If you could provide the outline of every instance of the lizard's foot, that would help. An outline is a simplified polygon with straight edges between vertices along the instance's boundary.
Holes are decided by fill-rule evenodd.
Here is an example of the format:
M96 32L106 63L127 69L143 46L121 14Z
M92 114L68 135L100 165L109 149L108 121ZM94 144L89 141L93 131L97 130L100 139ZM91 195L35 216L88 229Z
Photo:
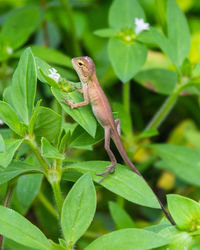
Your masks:
M111 165L107 166L107 169L103 172L95 175L99 176L104 175L104 177L98 182L100 183L111 173L112 175L115 171L116 165L116 163L112 163Z
M65 95L63 95L64 99L62 102L63 103L69 106L73 109L73 101L67 99Z

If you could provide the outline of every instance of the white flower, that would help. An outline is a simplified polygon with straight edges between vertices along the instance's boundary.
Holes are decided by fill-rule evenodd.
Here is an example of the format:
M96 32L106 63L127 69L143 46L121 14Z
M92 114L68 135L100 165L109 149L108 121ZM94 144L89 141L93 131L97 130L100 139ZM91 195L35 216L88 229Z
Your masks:
M144 30L149 30L149 23L145 23L143 18L139 19L140 18L135 18L135 22L136 28L135 29L135 33L138 34Z
M49 69L49 70L51 74L47 75L58 83L60 76L60 74L56 72L58 71L54 68L53 68Z
M11 47L7 46L6 49L6 50L8 54L12 54L13 53L13 49Z
M3 125L4 123L1 119L0 121L0 125Z

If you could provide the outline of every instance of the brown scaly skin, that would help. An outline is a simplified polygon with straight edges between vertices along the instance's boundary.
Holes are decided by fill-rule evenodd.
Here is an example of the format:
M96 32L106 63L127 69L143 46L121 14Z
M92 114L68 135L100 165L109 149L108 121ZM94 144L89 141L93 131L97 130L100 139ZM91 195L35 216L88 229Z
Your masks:
M91 103L92 108L93 112L96 117L98 121L104 129L105 133L105 148L111 161L111 163L104 172L96 175L104 175L100 182L106 178L109 173L114 173L117 162L115 157L113 153L110 148L110 139L111 137L115 144L123 159L134 172L144 179L147 184L148 184L144 178L130 160L126 153L120 138L121 128L119 119L114 120L111 108L107 98L98 81L96 74L96 69L92 59L87 56L82 57L77 57L72 59L72 64L78 75L81 81L82 85L82 92L84 97L84 101L79 103L74 104L73 101L69 100L65 97L65 103L73 109L87 105ZM168 212L165 209L159 198L155 195L163 211L171 223L175 226L175 223Z

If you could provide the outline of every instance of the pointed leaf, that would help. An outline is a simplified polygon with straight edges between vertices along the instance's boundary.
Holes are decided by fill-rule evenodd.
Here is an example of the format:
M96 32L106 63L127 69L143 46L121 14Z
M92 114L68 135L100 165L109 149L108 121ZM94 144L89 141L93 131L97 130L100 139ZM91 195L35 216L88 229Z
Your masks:
M85 174L76 182L68 194L65 200L63 205L61 218L61 222L63 233L67 243L68 247L72 247L77 240L82 236L89 226L94 217L96 206L96 192L91 178L89 174Z
M135 227L135 225L133 221L129 215L123 208L119 207L116 203L112 202L109 202L109 209L111 213L113 219L116 227L116 229L130 228Z
M42 170L38 167L31 165L21 161L12 161L12 163L4 170L0 171L0 184L1 184L5 183L19 175L27 173L42 173Z
M113 192L134 203L149 207L156 208L160 208L160 206L152 191L142 178L133 172L128 169L124 166L117 164L116 170L114 174L111 174L102 182L100 184L109 190ZM79 162L67 165L66 170L73 169L83 173L89 172L95 182L99 182L102 178L102 176L98 176L95 174L105 171L106 166L110 165L110 162L94 161L90 161L86 162ZM63 174L63 178L65 178L64 176Z
M19 177L16 188L16 192L18 200L22 206L24 210L24 212L26 212L37 195L39 191L41 186L43 174L29 174L28 175L24 175Z
M170 213L172 216L177 225L180 230L193 231L195 231L199 229L200 225L200 204L197 202L191 199L175 194L169 194L171 195L167 195L168 206Z
M172 45L174 48L176 53L176 57L177 65L181 66L184 60L188 55L190 50L190 34L188 25L187 20L184 14L178 5L175 0L168 0L167 16L168 26L168 32L169 40Z
M145 19L145 15L143 10L137 0L127 0L123 1L119 0L114 0L110 8L109 13L109 25L113 28L124 29L128 27L129 28L135 28L135 18L141 18Z
M153 249L168 244L169 240L153 232L148 231L141 229L124 229L116 231L104 235L100 237L93 241L90 245L85 248L85 250L101 249L108 250L119 250L123 249L132 250L130 249L139 250L144 250Z
M8 103L1 101L0 102L0 119L6 124L7 124L9 128L19 135L23 136L25 132L25 128L23 124L20 121L14 110Z
M200 185L199 178L200 180L200 167L199 162L200 156L200 152L197 150L183 146L170 145L166 144L153 144L155 145L147 146L155 150L157 155L162 158L162 161L157 163L156 166L161 168L166 169L174 173L180 178L189 183L194 184L198 186Z
M115 72L120 79L121 81L126 82L130 80L141 68L144 64L146 59L147 54L147 50L145 46L142 44L135 41L127 43L122 40L118 38L111 38L109 41L108 47L108 51L111 62Z
M61 123L61 116L51 109L49 108L44 107L40 107L38 113L35 123L34 129L34 133L39 140L43 137L47 138L50 142L57 140L60 129Z
M142 71L139 72L134 78L138 83L150 90L154 92L167 95L171 94L174 89L178 79L177 78L177 74L176 72L160 68L153 68L155 69L150 69Z
M23 141L23 139L8 139L6 140L5 141L5 152L0 153L0 166L4 167L5 168L9 165L13 158L15 153L22 143Z
M0 234L17 242L26 246L35 248L37 249L46 250L50 249L50 244L48 240L42 232L34 225L21 215L13 210L2 206L0 206L0 212L1 216L0 221Z
M7 89L4 95L4 97L7 101L13 108L24 123L28 125L30 121L32 113L33 113L34 103L36 92L36 82L37 84L36 69L35 60L31 51L30 48L27 48L22 55L18 64L17 68L14 73L11 86Z
M60 153L58 151L55 147L51 145L49 141L45 138L43 137L41 141L41 150L42 154L45 158L56 159L64 159L64 155L63 155Z
M92 136L94 137L95 136L97 124L93 114L89 106L90 105L75 109L71 110L73 109L67 105L63 103L64 99L63 95L64 95L68 98L71 99L76 103L83 101L82 96L81 94L76 92L68 93L68 94L57 89L53 88L52 87L52 92L53 94L59 102L66 113L67 113L81 126Z

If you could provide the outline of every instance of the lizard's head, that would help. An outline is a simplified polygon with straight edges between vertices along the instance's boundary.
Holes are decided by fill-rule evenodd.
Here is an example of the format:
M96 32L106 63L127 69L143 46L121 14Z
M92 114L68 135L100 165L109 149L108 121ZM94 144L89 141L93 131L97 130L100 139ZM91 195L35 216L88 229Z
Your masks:
M87 82L91 79L92 75L96 72L95 66L92 59L90 57L86 56L82 57L76 57L72 59L72 62L73 66L77 73L81 81L86 82Z

